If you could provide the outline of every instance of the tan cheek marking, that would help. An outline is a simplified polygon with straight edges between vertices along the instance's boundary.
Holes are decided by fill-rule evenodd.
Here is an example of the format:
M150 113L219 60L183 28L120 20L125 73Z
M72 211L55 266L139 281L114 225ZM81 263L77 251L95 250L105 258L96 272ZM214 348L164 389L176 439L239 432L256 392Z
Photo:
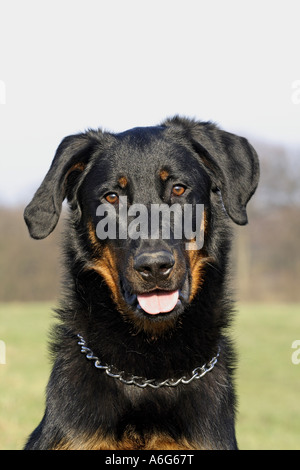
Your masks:
M89 221L88 224L88 233L90 241L95 251L99 251L100 249L99 242L97 237L95 233L95 231L93 225L91 221Z
M208 258L201 256L201 250L196 251L188 251L188 255L190 264L191 278L191 283L190 296L189 301L191 302L204 281L203 275L204 273L204 267Z
M110 247L106 246L102 248L99 243L96 236L93 225L90 221L88 224L88 232L90 240L95 251L95 256L90 264L89 263L88 269L92 269L99 273L103 277L111 292L114 301L118 307L120 311L127 311L127 306L124 300L119 291L119 279L118 270L116 262L116 258L115 254Z
M115 259L113 254L108 247L104 247L102 254L101 259L95 259L92 268L100 274L102 275L106 282L112 293L113 298L116 303L119 303L119 297L118 290L117 286L118 282L117 268L115 263Z
M188 250L187 253L189 259L191 276L191 285L190 296L189 301L191 302L195 296L197 292L202 285L204 281L204 270L205 266L208 262L213 261L213 257L207 257L202 249L200 250ZM206 212L204 212L204 216L201 223L201 230L204 230L204 238L207 231L208 225Z

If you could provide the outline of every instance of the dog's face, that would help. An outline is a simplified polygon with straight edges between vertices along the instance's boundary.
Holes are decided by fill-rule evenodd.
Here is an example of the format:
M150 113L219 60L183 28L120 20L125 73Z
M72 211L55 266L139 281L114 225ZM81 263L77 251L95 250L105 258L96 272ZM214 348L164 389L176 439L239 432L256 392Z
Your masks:
M193 250L185 249L188 241L184 235L184 207L188 204L194 208L197 204L205 205L207 215L209 210L210 179L192 152L165 137L163 129L158 128L136 129L118 136L108 149L101 155L83 182L78 195L79 201L86 201L81 207L95 254L91 266L104 277L112 292L113 297L120 311L144 329L152 330L159 327L160 331L171 325L191 301L200 283L197 278L204 256L202 250L195 254ZM158 221L155 217L154 208L161 207L177 207L179 216L178 223L182 222L176 239L174 231L174 220L164 238L163 230L164 218L169 220L169 213L161 214ZM111 236L104 239L99 232L99 225L104 219L99 217L99 204L108 209L108 205L112 206L112 218L105 214L106 228L109 233L109 222L112 228ZM127 211L126 221L120 221L123 210ZM120 231L121 223L124 234L124 239ZM132 226L138 229L132 232Z
M85 253L85 269L96 271L105 281L109 288L118 311L139 330L155 335L171 328L193 300L204 281L205 264L210 260L209 241L215 218L230 216L236 223L243 224L247 221L245 206L255 189L258 181L258 166L256 153L245 140L219 130L214 125L175 118L158 127L138 128L116 135L94 131L66 138L60 146L48 174L25 213L25 219L33 238L44 238L56 226L62 201L66 196L74 213L74 224L77 230L78 241ZM217 190L221 192L224 205L216 195ZM201 232L201 244L196 242Z

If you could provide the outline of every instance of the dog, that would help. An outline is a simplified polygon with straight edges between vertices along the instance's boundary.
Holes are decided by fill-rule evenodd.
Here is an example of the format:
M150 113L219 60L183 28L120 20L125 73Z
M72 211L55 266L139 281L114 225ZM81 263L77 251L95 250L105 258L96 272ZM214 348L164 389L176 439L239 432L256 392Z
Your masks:
M63 199L67 199L69 207L64 236L64 278L62 299L56 313L59 318L52 331L51 350L53 357L53 367L47 388L46 407L44 417L28 439L25 449L78 450L167 450L238 449L235 433L236 396L234 384L235 349L227 332L234 314L234 303L230 289L230 253L233 223L244 226L247 222L246 206L256 189L259 178L258 156L246 139L221 130L216 124L175 116L154 127L139 127L120 133L91 130L64 138L58 148L49 171L23 214L31 237L42 240L53 231L60 216ZM161 220L155 237L141 236L140 219L129 212L131 207L148 209L159 206L180 208L193 207L191 236L174 237L174 225L175 215L170 225L169 236L163 236ZM194 208L199 205L203 208L201 221L196 221ZM195 244L197 230L203 232L203 242ZM129 216L121 222L121 210ZM108 228L113 212L115 224ZM135 230L128 231L130 224L135 224Z

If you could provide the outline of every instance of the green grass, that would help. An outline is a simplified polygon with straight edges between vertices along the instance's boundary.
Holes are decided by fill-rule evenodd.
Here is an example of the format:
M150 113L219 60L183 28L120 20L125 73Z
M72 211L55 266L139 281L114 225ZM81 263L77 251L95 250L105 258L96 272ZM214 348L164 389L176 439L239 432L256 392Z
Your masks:
M0 304L0 339L6 343L6 365L0 365L0 450L7 449L13 450L22 449L28 435L39 422L42 416L44 407L44 393L50 370L50 363L47 352L48 330L50 322L51 312L50 306L44 303L14 303L10 304Z
M236 342L239 358L236 382L239 399L239 410L237 424L237 435L240 449L300 449L300 365L294 365L291 360L292 352L291 346L293 341L300 338L300 305L259 305L240 305L232 333ZM0 305L0 339L6 343L6 365L0 365L0 449L21 449L28 435L40 421L44 408L44 393L50 370L47 350L48 330L52 320L51 305L43 303L14 303Z
M291 348L293 341L300 338L300 305L269 305L251 305L241 307L236 320L235 336L237 340L239 355L239 364L237 378L237 387L239 398L239 412L237 426L237 435L240 449L270 449L277 450L300 449L300 365L292 364L292 354L295 350Z

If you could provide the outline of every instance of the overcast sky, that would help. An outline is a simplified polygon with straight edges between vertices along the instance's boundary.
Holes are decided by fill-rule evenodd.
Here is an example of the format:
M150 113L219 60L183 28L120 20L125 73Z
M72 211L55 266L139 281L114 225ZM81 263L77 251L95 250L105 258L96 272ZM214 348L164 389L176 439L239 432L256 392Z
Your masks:
M300 0L184 0L42 0L0 0L1 11L0 28L0 203L28 202L49 167L57 146L64 136L92 127L120 131L134 126L159 124L167 116L179 114L217 122L224 129L252 138L300 146Z

